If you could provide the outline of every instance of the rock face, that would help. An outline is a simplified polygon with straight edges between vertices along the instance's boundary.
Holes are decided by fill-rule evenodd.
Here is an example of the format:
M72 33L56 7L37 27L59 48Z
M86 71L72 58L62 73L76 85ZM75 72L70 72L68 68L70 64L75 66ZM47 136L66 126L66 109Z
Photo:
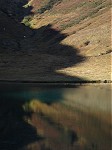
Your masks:
M16 19L17 20L21 21L24 17L25 16L29 15L31 8L29 7L25 8L24 5L26 5L28 2L28 0L1 0L0 3L0 9L4 12L8 14L10 16Z

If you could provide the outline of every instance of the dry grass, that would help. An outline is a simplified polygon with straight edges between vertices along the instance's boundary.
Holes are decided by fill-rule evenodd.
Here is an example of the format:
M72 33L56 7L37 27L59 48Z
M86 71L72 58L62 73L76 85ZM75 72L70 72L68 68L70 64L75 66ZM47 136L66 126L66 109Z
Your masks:
M68 35L57 44L65 45L67 50L67 45L73 49L78 49L78 54L82 56L86 57L86 61L80 62L71 66L63 67L64 65L59 69L54 66L55 70L51 71L50 66L59 64L60 61L60 66L63 64L67 64L67 57L63 57L62 55L53 55L46 53L38 53L38 49L42 49L48 51L50 51L51 48L56 50L56 37L55 36L50 40L46 42L43 39L43 35L38 34L38 38L36 37L24 39L24 29L15 24L12 19L8 19L8 22L10 22L10 25L4 24L7 28L7 33L2 35L5 39L6 37L18 40L19 39L21 46L21 52L17 52L11 53L8 50L8 54L1 53L0 56L1 60L0 64L1 68L0 79L7 79L30 80L46 81L53 80L51 81L61 80L66 81L64 80L69 80L69 77L74 77L72 78L78 77L89 80L111 80L111 40L110 38L111 30L110 17L111 19L110 6L110 1L105 1L105 0L101 2L100 0L94 1L87 1L89 0L82 1L64 0L60 3L54 6L51 10L46 12L42 14L35 14L31 21L29 22L31 27L35 30L39 30L42 26L46 26L51 23L52 29L60 31L60 34L64 34ZM49 1L45 0L42 5L39 0L38 2L34 0L29 4L33 6L34 13L37 8L37 4L39 4L39 8ZM5 16L0 19L4 20L8 17ZM94 14L90 14L93 10L96 11ZM2 52L6 52L2 47L1 50ZM17 34L18 31L21 34ZM22 30L19 31L20 27ZM58 45L57 50L59 50ZM8 69L8 74L6 73ZM107 54L108 51L110 54ZM15 30L11 30L15 28Z

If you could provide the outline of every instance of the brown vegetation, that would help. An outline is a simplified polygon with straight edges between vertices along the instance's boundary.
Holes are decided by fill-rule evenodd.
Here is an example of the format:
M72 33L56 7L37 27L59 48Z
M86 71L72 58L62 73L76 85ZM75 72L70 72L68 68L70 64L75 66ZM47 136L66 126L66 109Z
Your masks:
M0 64L0 71L1 69L0 78L1 80L5 79L10 80L24 80L47 81L62 81L101 80L111 80L111 42L110 44L111 25L110 20L111 16L110 9L111 5L109 0L108 1L104 0L102 1L98 0L88 1L89 0L82 1L64 0L59 2L53 3L51 8L46 10L41 14L37 11L49 4L47 0L41 1L30 0L29 3L24 6L26 10L30 8L29 16L25 16L22 22L29 26L27 29L22 25L19 24L2 12L1 12L1 21L3 26L1 29L2 34L0 38L5 40L1 43L1 49L0 57L2 58Z

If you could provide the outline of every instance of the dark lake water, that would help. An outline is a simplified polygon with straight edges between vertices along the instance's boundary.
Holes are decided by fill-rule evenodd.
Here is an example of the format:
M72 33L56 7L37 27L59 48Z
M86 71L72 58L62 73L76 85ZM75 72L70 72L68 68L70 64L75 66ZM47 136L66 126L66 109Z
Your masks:
M0 87L0 150L59 150L57 149L64 150L111 150L111 105L112 107L111 98L111 92L112 92L110 84L100 85L90 85L80 86L78 85L70 87L45 86L40 86L37 84L1 84Z

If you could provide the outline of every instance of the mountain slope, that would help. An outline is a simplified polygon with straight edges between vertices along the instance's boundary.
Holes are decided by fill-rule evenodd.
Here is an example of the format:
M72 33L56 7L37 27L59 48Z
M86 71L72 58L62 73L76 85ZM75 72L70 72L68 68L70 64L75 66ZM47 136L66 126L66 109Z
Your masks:
M0 74L0 79L16 80L20 80L53 81L61 81L70 80L74 81L79 80L111 80L111 38L111 4L109 0L83 0L54 0L56 1L48 0L28 0L30 1L25 0L21 3L21 1L17 0L13 0L12 3L8 0L9 4L4 0L0 8L1 22L1 34L0 38L6 41L1 43L0 54L1 59L0 66L1 73ZM27 26L22 25L21 22ZM17 11L20 12L22 13L17 13ZM9 70L8 75L7 70Z

